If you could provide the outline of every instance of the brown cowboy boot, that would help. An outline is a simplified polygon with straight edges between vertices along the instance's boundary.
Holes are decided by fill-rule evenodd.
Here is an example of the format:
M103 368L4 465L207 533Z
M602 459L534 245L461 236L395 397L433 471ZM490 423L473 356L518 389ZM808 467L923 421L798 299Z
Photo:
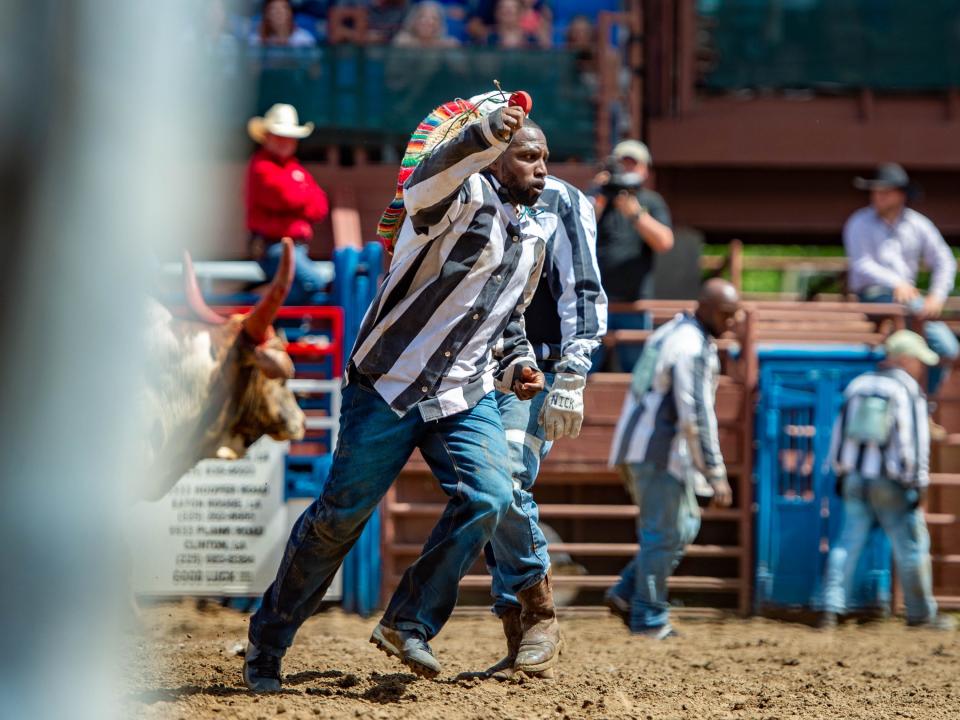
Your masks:
M485 671L485 674L498 680L508 680L512 678L514 673L513 668L522 636L522 631L520 619L521 613L521 608L509 607L500 618L507 644L507 655Z
M522 608L520 620L522 632L522 637L514 666L515 670L527 673L542 673L555 665L562 647L562 639L552 595L550 573L541 582L518 593Z

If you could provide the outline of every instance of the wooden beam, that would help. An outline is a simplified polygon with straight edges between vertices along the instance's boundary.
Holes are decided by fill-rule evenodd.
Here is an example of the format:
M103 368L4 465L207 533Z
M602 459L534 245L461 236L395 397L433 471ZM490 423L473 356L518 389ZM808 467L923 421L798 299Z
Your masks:
M677 0L676 11L676 17L677 37L674 51L676 71L675 75L676 117L683 118L692 111L695 97L697 40L696 35L696 16L694 0Z
M725 592L738 591L742 585L740 578L727 578L700 576L673 576L668 579L668 587L672 590L714 592ZM576 587L598 589L605 589L613 586L620 580L618 575L564 575L554 574L551 579L551 583L557 587ZM467 575L461 581L460 586L467 588L486 588L490 586L490 575ZM399 583L401 575L393 575L388 578L392 587Z

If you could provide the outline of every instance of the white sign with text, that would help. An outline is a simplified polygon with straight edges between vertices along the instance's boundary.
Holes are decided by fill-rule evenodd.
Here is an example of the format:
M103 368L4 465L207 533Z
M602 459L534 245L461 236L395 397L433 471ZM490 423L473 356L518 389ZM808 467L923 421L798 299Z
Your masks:
M139 502L131 510L128 533L132 563L132 582L135 593L147 595L249 596L262 594L275 577L291 527L305 506L301 501L289 507L284 497L285 457L290 444L263 437L250 447L245 458L237 460L204 460L180 479L165 497L155 502ZM325 599L339 599L341 595L339 572Z

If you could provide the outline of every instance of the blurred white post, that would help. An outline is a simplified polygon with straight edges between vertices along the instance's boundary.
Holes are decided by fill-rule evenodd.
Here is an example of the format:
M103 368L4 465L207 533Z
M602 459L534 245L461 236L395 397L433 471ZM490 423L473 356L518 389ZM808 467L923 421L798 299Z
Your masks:
M148 435L140 423L138 400L142 353L143 299L157 256L168 255L163 243L196 247L198 202L216 206L216 188L195 186L210 100L190 96L196 70L183 46L184 12L203 13L201 2L11 0L0 4L0 234L3 300L0 304L0 478L0 648L0 715L11 718L97 720L119 716L120 624L126 599L124 571L128 551L120 538L120 520L128 504L123 490L137 481L139 448Z

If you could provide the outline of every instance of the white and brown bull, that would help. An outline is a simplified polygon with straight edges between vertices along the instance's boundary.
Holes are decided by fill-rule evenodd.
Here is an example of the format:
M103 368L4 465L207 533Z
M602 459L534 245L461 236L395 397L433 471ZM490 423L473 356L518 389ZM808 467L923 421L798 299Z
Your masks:
M184 276L187 303L194 317L180 320L154 301L149 307L147 405L149 438L146 486L140 496L145 499L158 499L168 492L183 474L202 459L216 457L233 459L242 456L248 447L264 434L278 440L302 439L306 419L286 381L294 375L293 363L271 325L289 291L295 270L292 242L286 238L280 267L267 292L249 314L224 317L212 310L202 298L190 258L185 253Z

